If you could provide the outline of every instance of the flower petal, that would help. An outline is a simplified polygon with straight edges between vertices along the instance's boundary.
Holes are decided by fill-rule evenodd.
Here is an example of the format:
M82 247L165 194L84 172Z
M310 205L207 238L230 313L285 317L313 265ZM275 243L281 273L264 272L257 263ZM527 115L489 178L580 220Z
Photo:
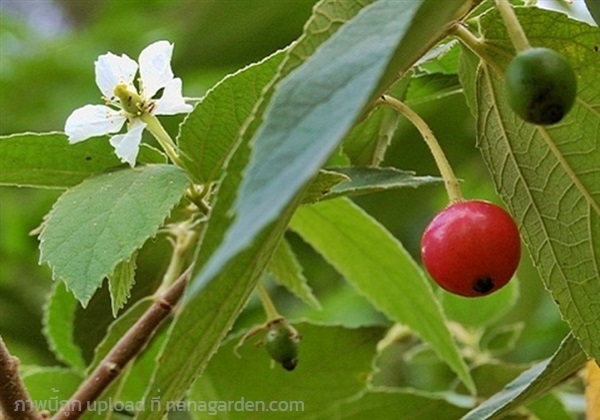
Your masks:
M133 81L137 71L138 67L137 63L126 55L118 56L109 52L109 53L99 56L95 64L96 83L105 97L111 99L114 95L114 90L118 83L124 83L133 87Z
M120 111L116 111L104 105L87 105L72 112L65 123L65 132L69 137L68 141L72 144L85 140L91 137L117 132L121 129L126 118Z
M137 119L128 126L128 133L114 136L109 140L111 144L115 149L116 154L123 162L127 162L132 167L134 167L139 150L139 146L142 138L142 133L147 124Z
M166 86L169 81L173 79L174 75L172 71L170 63L174 45L166 41L157 41L144 49L140 54L139 58L141 83L141 94L143 98L148 99L152 98L158 90Z
M193 110L193 106L186 104L182 94L182 81L178 78L173 79L165 86L163 94L161 98L155 102L155 106L152 112L155 115L172 115L180 113L187 113Z

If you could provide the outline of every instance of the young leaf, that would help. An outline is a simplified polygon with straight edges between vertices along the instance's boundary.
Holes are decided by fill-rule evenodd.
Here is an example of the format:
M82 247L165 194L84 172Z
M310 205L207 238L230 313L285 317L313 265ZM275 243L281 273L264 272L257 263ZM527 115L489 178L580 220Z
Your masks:
M313 56L281 82L266 113L265 121L256 135L252 157L245 174L234 209L236 217L219 248L203 268L202 273L190 286L190 293L197 293L203 284L219 273L224 265L249 245L262 230L276 219L318 171L373 100L391 85L399 73L408 70L424 51L445 33L446 25L468 9L468 3L461 1L449 1L443 9L436 0L424 0L407 3L393 0L381 0L370 5L333 35Z
M290 227L317 250L331 264L363 295L378 309L384 313L391 319L406 325L419 334L456 373L470 390L474 391L472 379L447 326L439 304L423 273L400 243L386 230L356 205L345 199L338 199L300 208L293 218Z
M81 350L74 341L74 323L77 304L77 300L68 292L65 286L62 282L56 282L44 308L43 330L50 347L58 359L70 365L77 371L82 372L85 368L86 364L83 358Z
M135 282L135 275L137 252L134 252L131 257L118 263L113 273L108 278L108 282L111 299L111 305L114 318L117 316L118 312L126 303L130 296L131 289Z
M353 196L407 187L416 188L425 185L433 184L443 182L440 178L428 176L416 176L413 172L400 170L393 168L348 167L344 168L330 168L329 170L333 172L340 173L348 177L348 181L338 183L331 188L324 198L329 199L344 196Z
M104 138L96 138L72 145L68 143L67 136L63 133L24 133L0 137L0 184L48 188L64 188L73 186L78 184L91 175L121 164L109 142Z
M502 415L546 393L563 380L577 371L585 364L587 358L576 339L570 334L565 339L557 351L551 358L537 364L510 383L500 392L467 414L462 420L498 418Z
M40 238L41 262L47 262L51 266L54 279L63 281L81 303L85 306L105 277L112 273L119 262L128 258L150 237L154 235L171 210L180 200L189 184L185 173L173 165L151 165L99 175L90 178L68 191L60 197L47 217Z
M522 235L542 279L557 303L561 312L588 355L600 359L600 324L597 317L600 312L600 206L600 131L598 127L600 119L595 105L600 94L600 87L596 65L598 57L592 46L597 45L600 30L579 21L570 19L565 14L529 8L519 8L518 16L532 45L551 48L567 57L576 73L579 85L577 103L561 123L546 127L525 123L511 110L504 93L503 78L498 69L505 68L514 51L501 19L495 12L484 15L480 22L484 36L489 39L488 62L474 68L472 59L468 54L461 67L461 77L471 108L477 115L478 144L498 190L520 226ZM547 36L548 27L552 27L552 37Z
M350 179L344 174L328 170L321 169L313 180L306 189L302 201L303 204L308 204L318 202L331 192L331 189L338 184L345 181L350 181Z
M205 400L207 395L216 400L240 400L265 401L267 405L271 401L297 401L302 404L297 412L290 411L281 417L328 418L318 415L338 402L356 395L366 387L377 343L382 337L385 330L379 327L350 329L334 326L327 327L301 323L293 325L302 337L299 346L297 367L290 373L278 366L271 368L271 360L263 347L258 348L248 343L240 349L241 358L236 357L233 350L238 338L231 339L223 345L209 364L204 374L193 386L190 401Z
M275 277L278 282L284 286L291 292L301 299L308 305L315 309L321 309L321 305L314 295L307 281L302 272L302 268L295 255L291 247L287 241L282 240L276 250L268 267L268 271Z

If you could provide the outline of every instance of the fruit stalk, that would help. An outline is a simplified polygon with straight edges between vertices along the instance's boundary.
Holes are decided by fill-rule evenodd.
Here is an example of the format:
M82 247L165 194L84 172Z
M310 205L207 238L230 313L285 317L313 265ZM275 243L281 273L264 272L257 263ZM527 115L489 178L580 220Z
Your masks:
M508 32L508 34L517 52L521 52L531 48L531 47L523 29L518 20L514 11L508 1L509 0L495 0L496 6L504 22Z
M261 301L267 316L267 322L278 319L281 319L282 317L278 312L263 284L259 281L256 287Z
M398 100L389 96L385 95L381 97L380 102L391 107L404 116L417 128L426 143L430 149L444 182L446 188L450 203L455 203L463 201L462 192L461 194L459 183L442 149L430 128L421 117L405 104Z

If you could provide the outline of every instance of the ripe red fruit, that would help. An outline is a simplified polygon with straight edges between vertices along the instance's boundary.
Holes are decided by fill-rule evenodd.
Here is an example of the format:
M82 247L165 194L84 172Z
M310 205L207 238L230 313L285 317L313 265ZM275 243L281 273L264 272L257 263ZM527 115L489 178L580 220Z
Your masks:
M518 229L512 217L500 207L486 201L472 200L453 204L437 214L427 227L422 237L421 248L422 259L431 277L442 287L450 292L463 296L472 297L487 295L503 287L512 277L517 268L520 258L520 241Z

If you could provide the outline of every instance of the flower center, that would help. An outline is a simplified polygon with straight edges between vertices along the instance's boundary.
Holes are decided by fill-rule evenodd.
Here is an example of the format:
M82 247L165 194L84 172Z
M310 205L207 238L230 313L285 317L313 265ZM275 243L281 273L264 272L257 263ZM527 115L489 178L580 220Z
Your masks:
M119 99L122 109L129 114L140 116L144 111L144 101L140 95L134 90L136 89L131 89L126 83L120 83L115 87L114 92L115 96Z

